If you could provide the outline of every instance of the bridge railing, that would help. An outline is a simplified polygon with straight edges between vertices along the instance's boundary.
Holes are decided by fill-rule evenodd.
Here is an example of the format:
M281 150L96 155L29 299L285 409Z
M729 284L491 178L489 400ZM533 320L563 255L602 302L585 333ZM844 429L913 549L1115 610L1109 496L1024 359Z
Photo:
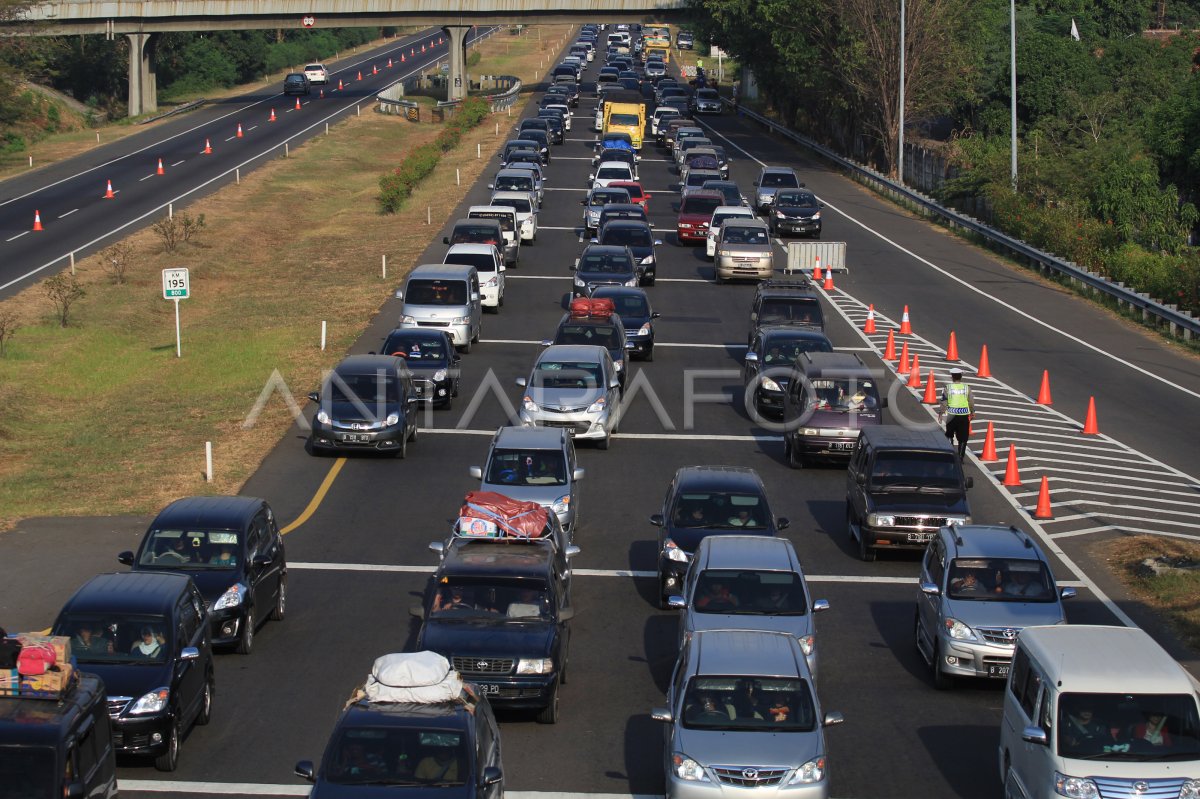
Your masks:
M990 247L1005 251L1035 266L1048 275L1055 275L1066 279L1076 286L1105 295L1115 301L1119 307L1140 310L1142 321L1159 327L1165 324L1173 335L1189 340L1200 336L1200 320L1172 304L1167 304L1071 262L1032 246L974 218L945 207L932 198L894 181L869 167L845 158L826 147L764 116L744 107L737 107L737 113L816 153L854 178L881 193L939 219L950 227L969 231L987 242Z

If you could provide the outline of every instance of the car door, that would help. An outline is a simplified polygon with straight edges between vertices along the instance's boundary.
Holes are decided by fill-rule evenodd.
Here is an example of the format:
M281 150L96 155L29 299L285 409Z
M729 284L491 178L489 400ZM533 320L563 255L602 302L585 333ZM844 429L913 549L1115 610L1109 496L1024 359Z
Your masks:
M180 707L183 718L182 730L194 720L201 708L205 683L207 678L205 656L203 620L196 608L190 594L185 592L177 599L174 612L176 633L174 654L175 682L171 689L180 697ZM182 649L195 646L201 653L201 657L192 659L182 659Z
M1032 795L1030 788L1051 782L1055 767L1053 749L1055 743L1052 722L1052 698L1046 695L1043 676L1038 666L1022 648L1018 647L1014 657L1011 676L1006 687L1003 737L1010 745L1011 765L1015 776L1028 795ZM1049 738L1047 746L1021 740L1023 729L1029 726L1042 726Z
M932 658L934 650L934 638L941 622L945 571L945 549L940 538L936 536L928 546L923 558L920 581L936 584L940 591L936 594L929 594L922 591L918 600L918 646L927 646L926 650Z

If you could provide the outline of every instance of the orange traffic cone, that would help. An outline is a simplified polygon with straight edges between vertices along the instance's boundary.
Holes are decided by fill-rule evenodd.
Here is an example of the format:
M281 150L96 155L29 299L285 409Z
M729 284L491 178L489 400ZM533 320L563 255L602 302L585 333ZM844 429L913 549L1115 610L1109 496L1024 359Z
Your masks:
M33 232L44 231L40 218L40 211L35 209L35 218L32 230Z
M323 90L323 88L319 90L319 99L323 99L324 95Z
M1049 406L1052 405L1052 401L1049 381L1048 370L1044 370L1042 380L1037 399L1038 404Z
M998 456L996 448L994 428L994 423L990 421L988 423L981 460L985 462L994 462L998 460Z
M422 53L426 52L426 46L423 42L421 51Z
M389 58L387 66L389 69L393 67L393 63L391 58Z
M362 80L362 74L360 70L357 74L357 80L360 81Z
M871 303L869 307L867 318L864 325L863 332L866 334L876 334L876 325L874 307Z
M373 75L377 75L378 74L378 70L377 66L373 65L372 69L372 73Z
M299 99L299 97L297 97L294 108L294 110L301 110L301 103Z
M925 392L922 401L923 404L933 405L938 403L934 374L934 370L930 369L925 387Z
M900 335L911 335L912 333L908 306L906 304L903 311L900 329Z
M977 369L976 378L991 378L992 376L989 363L987 346L985 343L982 347L978 370Z
M893 361L897 359L895 344L895 340L894 329L889 329L888 333L888 337L885 349L884 359L888 361Z
M1051 508L1048 483L1048 476L1042 475L1037 503L1034 515L1034 518L1041 519L1053 519L1053 513Z
M1015 445L1009 444L1005 475L1001 485L1009 487L1020 487L1022 484L1020 479L1016 454L1015 449Z
M344 88L343 81L339 78L338 91L342 91Z
M273 108L272 107L268 121L269 122L275 122L277 118L276 119L275 109Z
M111 180L107 180L107 186L106 191L102 198L105 199L111 199L115 198L115 194L112 187Z
M822 289L826 291L830 291L834 289L833 271L831 268L826 270Z
M403 54L401 54L401 61L402 63L406 61L405 55Z
M812 279L814 282L823 281L824 275L821 265L819 256L817 256L815 260L815 264L812 275Z
M951 362L955 362L960 360L956 340L956 335L954 331L951 331L945 360Z
M242 127L240 123L238 123L236 133L236 138L243 138L244 136Z
M914 354L912 361L912 366L907 384L911 388L921 388L921 375L919 361L919 354Z
M165 173L163 163L160 157L157 164L156 175L164 175Z
M444 39L441 37L439 37L438 40L437 44L440 45L444 43Z
M1082 433L1088 435L1099 435L1096 407L1093 395L1089 400L1088 408Z
M211 146L210 141L207 137L205 141L205 146L203 150L202 149L202 154L210 154L213 152Z
M911 370L910 359L908 347L908 343L905 341L902 347L899 365L897 371L898 374L903 375L908 375Z
M415 46L414 48L410 48L410 54L415 55Z

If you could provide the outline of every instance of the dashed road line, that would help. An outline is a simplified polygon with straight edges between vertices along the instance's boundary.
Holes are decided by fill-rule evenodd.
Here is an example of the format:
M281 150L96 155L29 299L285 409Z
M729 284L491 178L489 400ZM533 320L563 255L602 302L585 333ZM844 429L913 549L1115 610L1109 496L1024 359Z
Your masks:
M25 231L6 239L6 242L11 242L27 234L31 231Z
M62 214L57 217L60 219L65 218L75 213L80 209L76 208Z

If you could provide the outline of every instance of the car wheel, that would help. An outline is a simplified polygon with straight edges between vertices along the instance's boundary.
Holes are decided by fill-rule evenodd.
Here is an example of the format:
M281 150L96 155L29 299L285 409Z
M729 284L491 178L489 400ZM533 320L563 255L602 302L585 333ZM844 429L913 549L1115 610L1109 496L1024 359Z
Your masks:
M559 707L558 686L556 685L552 692L549 705L539 711L536 717L536 721L541 724L554 724L558 721L559 711Z
M472 342L469 338L465 344L458 347L458 350L464 354L470 354L472 347Z
M407 456L407 452L408 436L401 436L400 445L395 454L396 459L405 459Z
M924 660L925 656L924 651L921 646L921 632L920 611L919 606L914 611L914 644L919 656Z
M408 440L413 442L417 441L419 428L415 421L411 430L408 435Z
M647 347L644 355L643 360L647 362L652 362L654 358L653 357L653 346L652 344Z
M877 553L874 548L869 546L865 542L866 534L860 530L858 538L859 554L860 559L865 562L875 562Z
M178 716L172 723L168 735L166 751L155 758L154 764L156 769L163 772L172 772L176 770L178 763L178 755L180 734Z
M453 393L449 393L441 405L444 410L448 410L452 409L453 405Z
M940 667L941 659L942 661L940 644L935 642L933 647L932 670L932 679L935 689L943 691L954 688L954 677L943 671Z
M805 457L794 444L790 443L790 439L785 436L785 444L787 451L787 458L789 467L795 469L802 469L807 465Z
M211 720L212 705L213 687L211 679L206 679L204 690L201 702L201 707L194 723L197 726L203 726L208 724Z
M604 437L597 442L597 447L599 450L606 451L610 448L611 433L607 433Z
M649 276L645 277L643 281L643 285L648 286L654 286L656 278L653 274Z
M251 654L254 642L255 626L254 609L248 607L241 632L236 647L237 654L247 655Z
M271 619L277 621L284 619L286 612L287 590L287 578L285 573L280 579L278 589L278 594L276 602L270 616Z

